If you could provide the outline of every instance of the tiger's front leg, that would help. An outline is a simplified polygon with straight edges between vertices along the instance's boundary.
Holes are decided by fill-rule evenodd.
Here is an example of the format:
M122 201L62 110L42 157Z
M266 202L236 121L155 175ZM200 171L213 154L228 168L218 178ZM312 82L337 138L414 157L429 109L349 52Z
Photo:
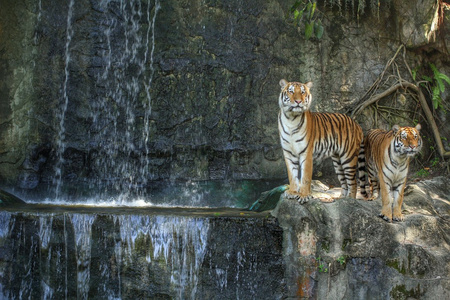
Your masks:
M299 195L299 189L300 187L298 175L299 174L298 161L297 159L288 155L288 153L284 153L288 176L289 182L289 189L285 191L285 196L287 199L294 200L298 200L300 196Z
M312 151L306 150L306 154L300 155L299 160L299 164L300 170L299 172L300 176L300 180L299 197L298 202L301 204L308 202L309 200L313 198L311 194L311 186L312 178L313 162Z
M390 222L392 221L392 209L393 199L390 192L390 189L382 176L380 176L380 180L379 182L380 188L380 192L382 203L382 207L381 212L379 216L385 220L385 221Z
M395 189L393 191L393 221L395 221L400 222L404 220L404 217L402 213L402 207L404 191L406 183L406 177L404 182L399 186Z

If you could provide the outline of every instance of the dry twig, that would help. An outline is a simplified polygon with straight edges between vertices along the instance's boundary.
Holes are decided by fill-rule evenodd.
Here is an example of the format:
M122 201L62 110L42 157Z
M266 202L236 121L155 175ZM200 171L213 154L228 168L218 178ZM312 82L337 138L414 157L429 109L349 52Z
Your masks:
M356 108L352 111L351 116L354 118L362 112L365 108L374 103L400 89L406 90L409 89L415 92L418 96L419 102L424 113L426 121L430 125L437 147L438 152L442 158L450 157L450 151L445 151L435 120L423 93L418 85L412 83L402 79L397 65L395 64L395 60L401 49L403 49L403 59L407 69L411 74L411 70L405 59L405 48L402 44L397 50L395 54L388 62L385 67L385 68L378 78L362 98L362 102L356 106ZM398 73L395 77L398 83L393 85L383 92L375 95L374 94L381 82L387 69L394 64L395 67L394 72Z

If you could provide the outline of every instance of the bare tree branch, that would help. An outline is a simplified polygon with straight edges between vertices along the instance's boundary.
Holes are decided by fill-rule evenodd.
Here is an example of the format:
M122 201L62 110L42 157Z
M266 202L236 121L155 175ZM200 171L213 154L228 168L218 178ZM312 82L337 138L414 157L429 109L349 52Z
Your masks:
M366 107L389 95L397 90L401 88L404 89L408 88L412 90L418 94L418 98L422 108L425 114L426 119L432 130L437 147L438 152L442 158L450 157L450 151L445 151L442 142L441 137L432 113L426 101L425 97L420 88L416 85L407 81L402 80L397 84L392 86L388 89L383 92L372 97L362 103L353 111L351 115L353 118L360 114Z

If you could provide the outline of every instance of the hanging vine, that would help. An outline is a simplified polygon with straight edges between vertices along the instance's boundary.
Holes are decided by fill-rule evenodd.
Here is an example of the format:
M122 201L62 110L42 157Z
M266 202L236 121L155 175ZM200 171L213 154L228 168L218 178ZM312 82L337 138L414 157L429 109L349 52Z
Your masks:
M287 19L296 26L303 30L306 41L313 37L319 39L323 36L324 30L322 23L322 19L324 18L324 14L318 9L319 0L295 0L287 15ZM390 9L391 0L323 0L323 7L329 7L332 9L336 8L341 13L345 12L356 17L359 21L360 17L365 14L367 10L370 10L371 14L379 19L380 12L380 8Z

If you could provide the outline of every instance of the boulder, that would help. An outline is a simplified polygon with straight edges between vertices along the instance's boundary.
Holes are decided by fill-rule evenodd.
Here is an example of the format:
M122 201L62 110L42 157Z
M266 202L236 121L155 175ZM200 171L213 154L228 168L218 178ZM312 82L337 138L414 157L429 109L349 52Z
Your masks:
M286 266L286 276L288 299L308 298L323 299L450 299L450 246L450 197L448 190L450 179L446 177L438 177L430 180L409 184L405 191L403 210L405 217L404 222L389 223L378 217L381 207L381 200L369 201L348 198L338 199L333 203L324 203L316 199L303 205L283 197L272 214L277 218L283 230L283 249Z

